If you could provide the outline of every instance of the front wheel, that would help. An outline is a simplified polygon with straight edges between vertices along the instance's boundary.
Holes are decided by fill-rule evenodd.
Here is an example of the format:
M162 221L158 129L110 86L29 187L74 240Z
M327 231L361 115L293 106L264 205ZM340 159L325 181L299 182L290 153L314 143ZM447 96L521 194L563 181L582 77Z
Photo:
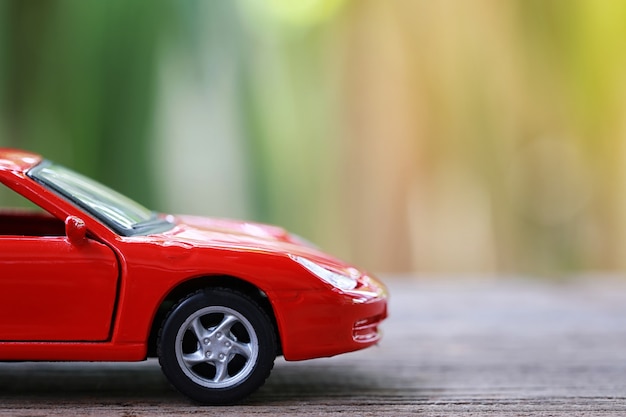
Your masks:
M203 290L189 296L174 307L167 317L160 332L157 346L160 365L164 373L174 387L193 400L206 404L229 404L244 398L262 385L272 369L276 353L276 338L273 325L265 312L252 300L243 294L227 289L218 288Z

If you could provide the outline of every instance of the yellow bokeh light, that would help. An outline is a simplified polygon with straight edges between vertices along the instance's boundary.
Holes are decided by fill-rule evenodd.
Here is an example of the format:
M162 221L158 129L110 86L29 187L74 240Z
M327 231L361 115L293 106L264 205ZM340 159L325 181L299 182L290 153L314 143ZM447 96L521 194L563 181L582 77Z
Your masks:
M344 0L300 0L296 1L290 0L243 0L242 5L258 17L269 18L280 23L300 27L308 27L328 20L337 14L346 1Z

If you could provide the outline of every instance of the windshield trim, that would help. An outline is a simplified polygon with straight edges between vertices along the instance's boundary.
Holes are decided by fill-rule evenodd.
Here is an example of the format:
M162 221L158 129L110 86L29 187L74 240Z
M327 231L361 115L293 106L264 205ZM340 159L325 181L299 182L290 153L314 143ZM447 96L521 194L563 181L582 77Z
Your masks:
M149 210L133 200L114 190L84 175L48 160L43 161L29 169L25 173L28 177L45 187L57 195L88 214L119 235L124 236L141 236L164 232L172 229L175 226L165 218L154 211ZM103 204L100 211L97 205L83 200L58 184L41 175L42 171L55 166L76 176L74 179L85 180L92 186L96 186L98 192L110 195L116 199L125 200L135 208L139 208L147 217L139 221L132 222L129 215L124 222L115 220L115 216L107 215L105 205L102 201L98 201Z

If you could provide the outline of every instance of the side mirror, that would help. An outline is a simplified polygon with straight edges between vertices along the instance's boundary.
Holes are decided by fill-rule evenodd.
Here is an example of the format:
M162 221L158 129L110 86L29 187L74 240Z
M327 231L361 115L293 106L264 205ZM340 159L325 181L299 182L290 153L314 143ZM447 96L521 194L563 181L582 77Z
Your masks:
M77 217L73 216L68 216L65 221L65 227L66 235L70 243L78 246L86 243L87 228L83 220Z

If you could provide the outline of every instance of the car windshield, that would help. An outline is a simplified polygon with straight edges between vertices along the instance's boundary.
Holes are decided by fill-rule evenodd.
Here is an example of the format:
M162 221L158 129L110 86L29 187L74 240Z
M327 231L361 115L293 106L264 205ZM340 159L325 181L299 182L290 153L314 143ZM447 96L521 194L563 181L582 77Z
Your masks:
M62 166L48 161L45 161L28 171L27 175L71 201L101 221L119 234L127 236L160 232L170 229L173 225L163 218L140 204L121 194L91 179Z

